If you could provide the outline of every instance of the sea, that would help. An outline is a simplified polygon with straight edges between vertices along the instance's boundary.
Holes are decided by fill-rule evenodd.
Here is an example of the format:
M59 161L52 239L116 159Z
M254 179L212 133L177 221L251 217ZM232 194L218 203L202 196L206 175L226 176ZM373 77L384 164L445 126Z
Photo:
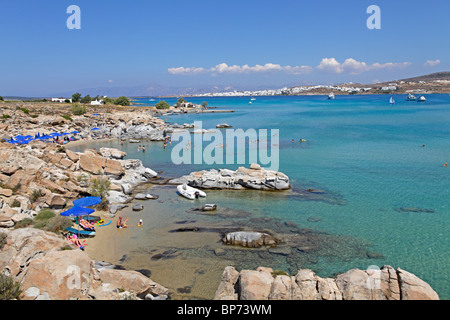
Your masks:
M175 186L159 185L140 186L140 191L158 195L160 199L144 201L144 211L136 213L127 208L123 213L135 225L140 218L145 222L142 228L130 228L116 243L116 257L101 257L120 261L125 268L150 270L152 280L168 287L176 299L213 299L225 265L233 265L237 270L268 267L293 275L301 268L313 270L320 277L332 277L352 269L375 269L387 265L409 271L431 285L442 299L450 299L450 168L443 165L450 161L450 96L446 94L428 94L425 102L406 101L406 95L393 95L396 104L389 104L390 95L337 95L333 101L324 96L274 96L242 97L205 97L185 98L191 102L201 104L206 100L209 110L235 110L231 113L191 113L161 116L166 122L181 124L201 123L203 129L220 130L225 137L226 129L216 129L216 125L226 123L234 130L265 132L273 146L269 151L278 155L277 169L290 178L291 190L277 192L208 190L206 199L191 201L178 196ZM173 141L164 148L164 143L143 140L138 143L95 140L88 144L89 148L112 147L126 151L128 159L137 158L165 178L180 177L194 171L225 168L234 170L251 165L250 150L258 145L248 139L241 142L248 151L244 163L218 163L174 164L174 150L180 141ZM278 248L235 248L222 244L221 238L227 230L251 230L271 233L283 240ZM152 106L161 99L175 105L177 98L157 99L146 97L132 100L138 106ZM203 145L194 145L196 134L192 134L192 145L178 150L190 151L216 143L215 148L224 148L219 141L210 142L204 137ZM192 210L206 203L215 203L218 207L216 214ZM86 146L75 146L74 151L82 151ZM138 150L138 145L145 145L147 151Z

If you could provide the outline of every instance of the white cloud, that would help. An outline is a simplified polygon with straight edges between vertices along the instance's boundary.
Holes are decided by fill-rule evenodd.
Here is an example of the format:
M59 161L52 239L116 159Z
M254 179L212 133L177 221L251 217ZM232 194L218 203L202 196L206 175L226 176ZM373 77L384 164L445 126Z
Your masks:
M382 63L376 63L369 65L365 62L361 62L351 58L346 59L342 64L338 62L335 58L323 58L319 65L317 67L319 70L331 73L335 73L339 74L342 73L347 72L354 75L373 70L388 69L400 68L404 68L412 64L408 62L398 63L394 63L390 62L381 64Z
M202 73L206 70L202 68L191 68L179 67L177 68L169 68L168 71L169 73L174 74L195 74Z
M213 75L226 74L249 74L253 73L282 72L297 75L311 73L314 69L313 67L304 65L300 66L283 66L279 64L269 63L262 65L249 66L248 64L242 65L229 65L225 63L222 63L208 69L200 67L187 67L169 68L168 73L176 75L191 75L203 73L209 73ZM323 58L320 63L316 68L321 71L329 73L337 73L335 74L347 73L355 75L372 70L391 69L404 68L412 64L408 62L396 63L392 63L392 62L367 64L366 62L358 61L352 58L348 58L342 63L338 62L335 58ZM431 63L438 64L439 60L433 61L427 61L427 63Z
M433 67L438 65L439 63L440 65L440 60L438 59L436 60L427 60L425 64L423 65L426 66Z
M222 74L247 74L254 73L277 72L284 72L292 74L302 74L311 72L313 68L309 66L282 66L278 64L268 63L264 65L260 65L250 66L247 64L241 66L237 65L229 65L225 63L221 63L209 69L199 68L187 68L183 67L173 68L169 68L168 72L172 74L189 74L208 73L212 73L213 75Z
M318 67L317 68L323 71L325 71L333 73L341 73L344 71L340 63L334 58L323 58Z

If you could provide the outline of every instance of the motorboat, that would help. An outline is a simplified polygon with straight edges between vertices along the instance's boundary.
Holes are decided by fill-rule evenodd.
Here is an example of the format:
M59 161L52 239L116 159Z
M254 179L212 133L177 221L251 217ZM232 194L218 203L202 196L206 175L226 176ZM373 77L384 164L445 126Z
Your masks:
M184 185L178 185L177 188L178 193L188 199L193 200L197 199L200 197L206 197L206 193L198 189L191 187L186 184L182 184Z
M410 93L409 93L407 97L406 96L406 101L416 101L417 99L415 96Z
M423 95L421 96L416 100L419 102L425 102L426 100L426 99Z
M128 141L131 143L139 143L140 141L141 140L131 139Z
M328 96L329 101L330 100L334 100L335 98L335 97L334 93L330 93Z

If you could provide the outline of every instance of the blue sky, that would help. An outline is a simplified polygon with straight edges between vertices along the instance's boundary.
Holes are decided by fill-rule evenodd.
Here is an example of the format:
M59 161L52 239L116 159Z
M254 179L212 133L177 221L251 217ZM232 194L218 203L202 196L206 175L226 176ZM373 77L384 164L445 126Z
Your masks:
M26 0L0 1L0 95L19 95L40 96L95 87L129 87L153 83L168 86L229 85L281 87L285 85L327 83L358 82L368 83L409 77L433 72L450 70L450 44L449 40L450 22L447 16L450 11L450 0L413 1L357 0L282 0L229 0L225 1L205 0L168 0L164 1L134 0L125 1L103 0L40 1ZM369 30L365 23L370 16L366 11L370 5L378 5L381 10L381 30ZM66 11L71 4L81 8L81 30L69 30L65 23L70 16Z

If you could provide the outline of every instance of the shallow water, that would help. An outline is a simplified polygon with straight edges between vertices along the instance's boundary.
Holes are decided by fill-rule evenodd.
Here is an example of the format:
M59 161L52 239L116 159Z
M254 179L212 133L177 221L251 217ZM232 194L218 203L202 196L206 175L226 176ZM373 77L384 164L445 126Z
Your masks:
M371 265L390 265L410 271L429 283L443 299L450 299L449 245L450 169L441 166L450 159L450 97L446 95L428 95L425 103L407 102L399 95L394 106L388 105L389 96L337 96L335 101L329 101L324 97L259 97L249 106L247 98L207 98L189 99L195 102L207 101L209 106L236 110L236 113L166 116L167 121L183 124L201 120L205 129L215 128L216 124L227 123L235 128L279 129L280 163L279 170L289 176L294 190L278 193L251 191L209 191L207 199L198 203L216 203L221 208L229 208L228 214L202 215L187 211L197 205L178 196L173 187L155 187L149 192L161 195L159 200L146 201L144 211L129 216L144 215L145 232L133 233L120 245L129 251L123 265L151 269L153 280L169 287L161 280L186 279L183 286L173 281L173 291L186 286L174 295L179 298L209 298L213 295L225 265L233 265L253 269L261 265L293 273L297 267L311 267L319 276L329 276L355 268L365 269ZM258 250L233 250L220 244L220 232L170 232L184 220L196 220L190 225L217 226L261 227L282 235L288 242L292 252L277 253ZM172 165L171 156L172 144L165 151L161 142L145 142L146 153L137 152L138 145L126 143L122 146L116 141L93 141L88 146L98 148L105 146L120 148L128 154L127 158L138 158L165 177L175 177L202 169L223 168L237 169L238 165ZM313 229L324 236L319 239L320 249L305 253L294 249L295 236L303 229ZM171 249L180 252L166 259L150 260L152 255ZM324 190L324 194L301 196L308 187ZM218 255L213 251L218 247L227 251ZM290 231L287 221L295 225L299 228ZM263 225L258 225L255 219L269 220ZM188 268L183 274L183 264ZM308 140L300 144L299 139Z

